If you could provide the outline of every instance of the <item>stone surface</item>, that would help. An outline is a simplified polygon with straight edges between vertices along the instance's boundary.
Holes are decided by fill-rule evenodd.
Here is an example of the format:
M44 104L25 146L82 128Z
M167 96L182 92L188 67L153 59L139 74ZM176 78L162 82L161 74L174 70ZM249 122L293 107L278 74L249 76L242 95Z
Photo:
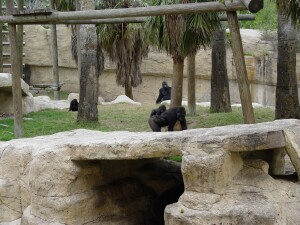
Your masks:
M68 96L68 100L70 103L73 99L77 99L79 102L79 93L70 93ZM104 101L104 100L100 95L98 98L98 105L102 104Z
M165 224L175 225L190 224L271 224L299 224L300 220L298 214L300 207L300 184L274 179L268 175L270 165L260 153L265 152L269 155L275 154L269 147L276 149L286 148L294 136L285 133L291 131L299 133L300 121L291 119L250 125L237 125L172 132L104 132L80 129L51 135L0 142L0 225L9 224L21 219L23 225L43 224L47 225L78 224L102 224L106 225L160 224L164 207L168 205L165 211ZM161 158L182 155L182 165ZM184 185L184 193L180 192Z
M103 105L108 104L126 103L138 105L142 105L141 104L140 102L136 102L131 99L125 95L121 95L119 96L114 100L110 102L102 102Z
M13 106L12 87L12 75L8 73L0 73L0 113L4 113L11 114L14 112ZM24 114L31 112L34 104L33 97L31 93L29 91L29 86L25 83L23 79L19 79L21 80L22 101L23 112L26 113Z
M285 133L287 141L286 151L289 156L294 167L298 175L298 179L300 176L300 140L299 136L300 132L300 128L298 127L294 127L296 128L289 128L285 130Z

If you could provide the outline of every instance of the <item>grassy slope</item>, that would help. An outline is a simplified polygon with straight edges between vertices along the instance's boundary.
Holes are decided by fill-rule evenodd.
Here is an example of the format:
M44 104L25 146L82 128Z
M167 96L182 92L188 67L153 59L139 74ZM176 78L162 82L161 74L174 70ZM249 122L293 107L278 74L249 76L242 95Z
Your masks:
M51 109L33 113L27 114L24 121L24 131L25 137L31 137L51 134L64 131L82 128L104 131L114 131L118 130L135 131L144 131L151 132L147 121L151 110L156 106L140 106L124 104L116 104L114 105L104 105L99 106L99 122L92 124L78 124L76 121L77 113L64 110L55 110ZM233 112L229 113L210 113L209 108L197 107L197 116L187 116L188 129L199 128L203 128L228 125L233 124L239 124L243 123L243 120L241 108L233 107ZM0 141L5 141L13 139L13 118L7 118L0 120ZM274 119L274 110L267 108L254 109L257 123L275 120ZM1 126L1 124L8 125L8 127Z

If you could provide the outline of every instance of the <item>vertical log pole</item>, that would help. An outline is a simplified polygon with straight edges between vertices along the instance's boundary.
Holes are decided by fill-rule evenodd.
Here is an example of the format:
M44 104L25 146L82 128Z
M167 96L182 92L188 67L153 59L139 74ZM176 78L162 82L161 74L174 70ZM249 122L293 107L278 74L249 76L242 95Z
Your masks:
M23 125L22 104L21 80L20 78L21 76L20 71L21 73L20 62L20 54L18 44L17 31L16 24L8 24L9 38L11 55L12 81L13 104L14 108L14 134L16 138L19 138L23 136ZM6 0L6 5L8 14L12 14L12 13L14 9L13 1L9 0Z
M77 44L76 42L77 48L77 58L78 74L78 91L80 95L80 85L81 69L81 50L80 33L80 24L77 24L76 27L76 36ZM80 11L81 9L79 0L76 0L76 11Z
M0 73L3 73L3 32L2 34L3 28L3 23L0 23ZM4 15L3 14L2 9L2 0L0 0L0 16Z
M57 41L57 35L56 26L54 23L52 26L51 24L51 29L52 47L52 59L53 67L52 65L53 71L53 82L56 88L54 91L54 98L55 100L59 100L60 98L59 77L58 64L58 60ZM51 9L54 9L54 1L52 0L50 1L50 5Z
M244 120L245 123L248 124L255 123L255 119L252 105L252 101L249 86L244 55L243 50L241 37L239 28L237 15L236 11L230 11L232 12L227 12L227 16L231 35L231 41L236 70L240 96L241 101Z
M20 78L23 78L23 25L19 24L18 26L17 24L17 35L18 45L20 57L20 62L19 60L20 66ZM24 0L18 0L18 11L23 10L23 5L24 7L23 1Z

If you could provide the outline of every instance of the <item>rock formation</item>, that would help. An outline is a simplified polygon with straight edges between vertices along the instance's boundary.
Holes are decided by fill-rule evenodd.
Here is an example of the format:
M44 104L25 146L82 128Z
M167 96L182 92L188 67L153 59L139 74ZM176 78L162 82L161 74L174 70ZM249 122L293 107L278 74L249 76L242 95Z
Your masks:
M7 73L0 73L0 113L5 113L9 114L13 113L13 105L12 86L12 79L11 74ZM29 87L21 78L21 83L22 101L24 114L32 111L33 106L34 102L32 94L29 91Z
M300 224L298 213L300 208L300 186L296 183L273 179L269 174L277 174L284 172L285 151L287 151L296 170L300 175L299 160L299 143L300 120L279 120L274 122L246 125L236 125L220 127L196 129L177 132L103 132L80 129L46 136L0 142L0 225L20 224L25 225L41 224L46 225L108 224L112 225L159 224L177 225L188 224L241 224L245 225L264 224ZM182 158L181 170L178 164L162 158L181 154ZM164 220L162 221L165 204Z

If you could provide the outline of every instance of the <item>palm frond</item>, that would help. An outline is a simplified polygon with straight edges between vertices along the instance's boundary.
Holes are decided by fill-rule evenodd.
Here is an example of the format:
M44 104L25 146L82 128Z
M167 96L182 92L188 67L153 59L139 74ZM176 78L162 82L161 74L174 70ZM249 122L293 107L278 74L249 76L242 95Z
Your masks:
M148 53L147 35L146 34L144 25L140 24L131 24L124 23L120 24L104 24L98 25L98 36L102 43L103 48L108 54L111 61L115 62L117 66L116 73L116 84L124 86L131 86L135 87L142 82L140 67L142 60ZM147 4L141 1L135 0L127 0L123 1L117 0L112 0L108 1L99 1L96 6L102 9L109 8L120 8L137 7L144 6Z
M202 46L204 47L210 44L212 38L215 30L220 28L220 22L217 13L204 13L202 14L178 15L171 15L155 17L148 18L146 24L150 32L150 39L152 44L156 44L158 48L163 49L173 56L175 55L179 55L183 57L193 52L195 52ZM179 3L202 2L210 1L208 0L154 0L152 4L156 5L175 4Z
M277 6L280 11L288 17L292 17L291 18L294 24L299 24L300 22L300 1L298 0L276 0Z

